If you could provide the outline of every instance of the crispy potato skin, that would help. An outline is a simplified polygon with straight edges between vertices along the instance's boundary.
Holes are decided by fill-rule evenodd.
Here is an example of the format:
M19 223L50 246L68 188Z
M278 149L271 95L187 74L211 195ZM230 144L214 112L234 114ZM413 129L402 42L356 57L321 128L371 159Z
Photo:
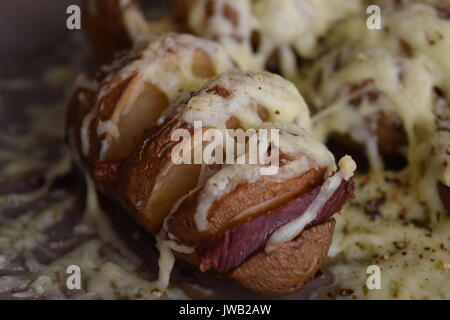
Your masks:
M335 219L329 221L304 231L294 240L283 244L278 248L270 253L260 252L235 269L229 276L230 277L249 289L262 294L275 296L290 294L303 288L308 280L314 276L323 262L326 258L332 239L335 223Z
M334 221L317 226L305 231L292 243L284 244L267 256L262 252L252 257L239 267L231 272L230 277L252 290L269 295L281 295L290 293L303 287L306 280L313 276L326 256L331 240ZM174 213L168 224L168 231L178 238L183 245L191 245L195 246L203 240L225 228L232 226L231 220L244 210L284 193L288 194L294 190L297 197L322 183L325 170L317 170L313 169L301 176L282 183L276 183L268 181L260 181L254 184L244 184L215 202L209 213L209 229L205 232L198 232L194 222L194 217L198 196L197 192L188 197L178 211ZM126 161L120 172L119 185L124 186L120 193L125 196L124 206L134 219L148 231L154 234L158 231L162 222L155 219L143 204L147 203L153 191L157 177L170 161L171 151L177 142L170 141L171 132L179 128L189 129L180 120L172 119L149 133L140 145ZM196 254L187 255L174 252L176 257L195 265L199 265L199 260ZM269 271L261 279L254 274L262 266ZM298 266L298 271L289 272L293 265ZM290 268L284 270L288 264ZM248 274L253 274L249 279ZM284 278L279 278L282 273Z
M112 61L117 53L123 50L129 49L133 46L133 41L128 32L123 15L123 11L120 5L120 0L83 0L83 17L87 37L100 63L108 63ZM136 5L135 1L131 0L130 3Z
M307 280L313 276L325 258L331 241L334 224L333 220L304 231L297 239L282 245L269 255L261 252L252 257L229 274L230 278L234 279L250 289L267 295L281 295L288 294L302 288ZM292 191L297 196L309 191L322 183L325 170L312 169L303 175L289 180L283 183L277 183L263 180L253 184L243 184L214 203L208 215L209 227L206 232L198 232L194 222L194 216L198 199L198 191L189 196L172 216L168 224L168 231L176 237L183 245L196 246L202 241L237 222L230 222L241 212L251 207L285 193L292 197ZM184 122L173 119L160 125L149 133L126 161L120 172L119 185L124 186L120 193L125 196L124 206L134 219L148 231L155 234L159 229L163 221L157 220L143 204L147 203L154 189L157 177L171 161L171 151L177 142L170 141L171 132L180 128L189 129ZM194 265L199 265L199 260L196 254L188 255L174 252L175 258L184 260ZM262 275L258 270L261 268L267 269Z
M289 197L284 202L311 190L322 182L325 170L318 170L312 169L300 177L296 177L281 183L263 180L257 182L252 184L243 184L237 187L236 189L214 202L208 213L208 229L202 232L197 229L194 218L197 206L198 197L200 190L189 196L171 217L168 224L168 230L182 242L191 246L195 246L204 240L233 225L232 219L242 212L247 209L284 194Z

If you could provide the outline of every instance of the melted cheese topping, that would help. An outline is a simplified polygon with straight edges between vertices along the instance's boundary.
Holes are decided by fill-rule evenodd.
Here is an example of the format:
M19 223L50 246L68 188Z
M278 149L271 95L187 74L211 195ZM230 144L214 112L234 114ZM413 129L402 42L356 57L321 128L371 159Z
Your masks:
M317 49L319 39L338 21L361 10L361 1L330 0L326 1L314 0L258 0L254 1L246 0L235 1L231 0L195 0L190 2L191 8L188 14L188 25L197 35L212 39L217 39L231 56L236 60L242 69L256 71L263 70L270 56L279 49L280 66L284 75L290 78L296 73L296 56L313 57Z
M437 225L429 222L430 209L419 200L413 191L414 187L408 182L409 178L405 173L374 172L356 177L356 198L348 202L343 209L344 213L335 217L337 222L329 254L330 258L324 268L330 271L335 279L332 285L324 288L313 294L313 298L317 298L321 295L341 299L449 299L450 269L449 233L450 221L448 215L442 214ZM371 264L380 267L381 288L370 290L367 286L367 280L371 274L366 271ZM350 289L354 292L349 296L340 295L341 289Z
M0 195L1 206L19 206L34 202L43 195L59 195L58 200L42 210L31 209L18 218L10 220L0 216L0 267L5 270L21 271L14 263L17 256L23 256L30 278L12 275L0 277L1 288L14 288L14 298L37 298L148 299L165 297L183 299L188 297L180 289L171 287L163 296L157 288L166 286L167 273L173 263L168 243L159 246L164 251L160 263L162 270L160 283L149 281L139 271L141 263L115 235L107 217L98 208L92 188L89 188L89 203L85 217L75 229L75 235L88 236L86 240L64 255L48 264L42 264L34 257L33 250L42 243L44 230L61 221L74 195L56 190L47 189L52 180L67 170L67 153L54 166L30 156L30 150L37 145L37 139L56 129L48 123L62 123L62 111L59 107L40 109L32 114L32 133L26 136L2 135L0 141L13 145L12 149L1 149L2 174L10 176L36 168L48 170L46 187L28 193ZM417 184L412 180L413 168L400 173L374 172L356 177L358 196L343 208L345 213L336 217L337 223L330 252L331 260L323 269L335 275L332 286L313 290L312 298L336 296L340 298L389 299L449 299L450 269L449 236L450 220L445 213L437 214L417 196ZM346 112L344 103L333 98L332 94L339 91L340 84L369 77L376 78L376 87L385 94L379 107L405 112L402 117L409 127L408 135L417 140L411 129L416 121L426 130L421 139L430 141L432 146L424 142L421 149L416 143L416 157L428 156L427 180L420 180L420 193L426 198L437 195L433 186L437 178L449 186L448 165L448 130L433 130L447 126L448 112L443 100L433 103L431 88L437 84L449 98L448 63L448 30L446 20L437 20L434 9L421 7L402 12L394 12L387 22L395 36L381 36L382 32L366 30L364 18L348 20L333 32L328 49L349 53L351 63L343 75L328 73L324 91L315 91L311 89L316 74L309 73L298 82L316 108L331 107L314 118L313 127L321 138L339 122L345 131L352 123L361 123L360 118L354 119L355 113ZM76 264L81 267L85 281L81 291L71 295L61 290L62 280L67 277L66 266ZM228 51L238 58L240 64L252 66L250 46L239 46L231 40L223 39ZM367 267L374 264L381 267L381 290L369 290L366 285ZM393 58L392 51L398 50L398 36L402 36L414 49L414 58ZM408 85L396 85L394 77L405 69ZM331 70L332 58L328 57L318 63ZM350 288L353 292L348 298L338 294L340 290ZM98 84L84 81L84 85L95 88ZM65 243L51 243L54 248L64 247ZM374 162L377 151L370 141ZM56 134L62 142L62 127ZM396 107L405 98L404 108ZM435 45L427 45L430 36ZM262 59L256 61L260 67L264 63ZM422 111L416 102L421 100ZM238 5L249 2L238 0ZM432 119L436 120L436 126L431 125ZM283 39L294 33L287 32ZM436 119L431 112L441 116ZM311 41L304 35L304 42ZM437 219L433 224L430 218ZM440 39L439 32L445 37ZM430 152L434 149L442 152Z
M447 56L450 51L450 22L440 18L434 8L422 5L414 5L403 10L386 13L384 17L384 30L372 31L365 27L365 20L359 17L351 19L340 25L327 41L331 51L305 71L298 83L314 106L321 112L316 115L314 121L314 130L317 136L323 139L332 132L348 133L356 141L366 146L367 154L373 170L383 170L383 164L378 153L376 139L370 131L370 125L364 120L381 112L392 112L399 116L406 132L408 140L408 147L405 153L409 163L407 170L411 180L416 186L417 196L424 201L437 213L443 210L437 191L437 181L446 182L450 155L445 151L449 149L448 131L448 119L449 107L444 97L436 97L436 90L442 91L445 97L450 97L450 61ZM358 107L351 105L350 101L357 96L364 97ZM351 89L352 85L365 83L366 85ZM369 93L376 93L376 98L371 99Z
M15 299L158 299L162 298L181 299L189 298L183 290L169 286L163 281L148 281L156 275L149 271L142 272L143 261L133 252L111 226L110 217L99 208L96 192L88 176L85 213L81 212L83 199L66 184L62 188L56 180L70 173L72 169L70 154L64 144L64 109L62 103L54 105L38 106L24 106L24 119L29 125L29 132L20 132L10 135L1 133L0 159L3 165L0 175L2 179L19 177L29 172L37 172L43 177L43 182L28 191L0 194L0 204L2 211L0 218L0 293ZM68 290L65 282L69 275L66 271L69 265L80 266L82 282L80 290ZM163 272L167 270L166 263L161 263ZM51 148L51 157L46 153Z
M290 160L280 168L277 174L264 176L266 180L283 181L301 175L313 168L328 168L328 175L335 169L334 158L324 145L311 136L307 131L310 125L309 111L300 94L293 84L276 75L262 72L260 73L230 73L222 75L208 81L202 89L189 99L187 106L182 105L181 114L177 116L194 127L196 121L202 121L203 127L212 127L223 131L226 137L227 121L233 117L239 121L239 125L243 130L254 129L279 129L279 142L275 141L270 143ZM262 178L261 173L262 165L242 164L225 165L215 174L207 180L205 187L200 194L195 219L198 230L207 230L207 220L208 212L215 200L225 195L243 183L253 183ZM262 119L258 111L264 107L266 116ZM227 92L220 96L220 90Z
M331 272L335 279L332 285L322 291L329 297L346 298L340 294L340 289L351 289L353 293L347 298L382 299L448 299L450 278L449 229L450 218L443 208L436 187L436 182L440 181L448 185L449 141L449 80L450 24L448 20L441 19L434 8L422 5L415 5L398 11L383 11L383 31L367 30L363 16L349 19L337 27L327 40L325 45L328 52L310 67L306 67L297 82L317 112L313 119L314 133L323 140L332 132L349 133L354 140L365 145L372 170L369 174L357 177L356 199L350 201L343 209L344 214L336 216L337 223L330 253L331 259L325 268ZM380 111L394 112L400 117L408 136L408 147L405 151L409 164L404 171L396 173L384 172L382 161L377 149L377 143L363 118ZM367 267L375 264L381 268L381 289L369 290L365 282L368 278ZM358 96L364 97L357 110L348 102ZM358 84L369 79L369 84L350 91L351 84ZM370 91L378 93L378 99L370 99ZM320 297L320 293L314 293L313 297Z
M174 103L199 88L205 82L205 78L194 74L193 65L194 56L199 49L209 57L214 74L219 74L235 68L232 62L221 48L215 43L188 35L169 33L152 39L143 50L139 48L130 54L131 57L138 54L139 58L129 63L118 71L110 73L101 84L95 83L86 83L85 77L79 78L78 87L93 87L99 91L96 98L97 104L85 117L81 129L82 154L87 155L90 149L89 140L91 122L95 120L96 115L103 106L101 102L104 97L111 94L127 79L134 77L132 81L124 90L122 97L118 103L122 106L119 113L113 115L112 119L105 122L99 121L96 131L101 143L100 159L104 159L112 140L120 137L120 132L117 127L120 118L130 111L145 86L151 84L163 93L167 98L169 103ZM113 70L117 69L117 62L108 67L103 67L103 71Z

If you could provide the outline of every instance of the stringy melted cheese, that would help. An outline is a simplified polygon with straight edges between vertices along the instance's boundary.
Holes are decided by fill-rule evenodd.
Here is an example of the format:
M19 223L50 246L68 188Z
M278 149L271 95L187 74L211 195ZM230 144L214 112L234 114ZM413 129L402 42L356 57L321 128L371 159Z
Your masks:
M287 163L280 167L277 174L264 176L264 179L281 182L300 175L314 168L327 168L330 175L335 169L334 158L324 145L310 135L308 130L310 126L309 111L300 94L293 84L276 75L264 72L256 73L228 73L212 79L182 107L180 118L194 127L195 121L202 121L203 127L210 127L220 129L226 137L227 121L232 117L236 118L242 130L255 129L279 129L279 142L275 141L271 142L274 152L280 152L290 159ZM224 166L215 174L207 180L205 187L200 194L195 219L198 230L207 230L207 220L208 212L214 201L230 192L240 184L245 183L254 183L262 178L261 172L262 164L234 164ZM262 119L257 111L264 107L267 118ZM228 92L223 96L217 93L217 87Z
M269 58L275 51L279 50L280 61L282 73L289 78L296 74L297 56L312 57L317 51L319 39L338 21L350 15L361 11L361 0L330 0L326 1L314 0L217 0L213 1L203 0L194 0L190 2L191 8L187 14L189 27L199 36L218 40L243 70L259 71L264 69ZM259 44L255 45L256 40Z

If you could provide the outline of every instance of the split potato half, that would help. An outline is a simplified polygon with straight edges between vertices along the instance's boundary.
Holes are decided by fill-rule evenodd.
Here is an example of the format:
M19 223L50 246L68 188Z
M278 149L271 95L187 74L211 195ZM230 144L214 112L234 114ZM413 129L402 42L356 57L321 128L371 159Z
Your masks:
M165 34L144 45L138 46L121 58L116 60L112 64L101 67L96 74L80 76L69 102L66 115L68 137L71 144L77 151L78 157L83 166L109 190L113 188L121 162L127 158L145 132L151 129L164 114L169 114L171 105L199 88L210 77L236 68L234 64L215 43L188 35L174 34Z

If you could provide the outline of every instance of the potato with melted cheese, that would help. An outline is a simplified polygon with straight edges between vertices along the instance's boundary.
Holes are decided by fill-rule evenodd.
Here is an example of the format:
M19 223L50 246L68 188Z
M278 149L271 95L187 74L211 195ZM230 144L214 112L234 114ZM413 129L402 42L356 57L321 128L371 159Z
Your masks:
M412 183L417 185L418 197L426 202L436 213L448 209L447 189L450 184L449 168L449 127L450 67L446 53L450 48L450 20L443 18L438 7L414 4L399 10L386 11L384 18L384 28L380 30L370 30L364 26L366 22L362 17L349 19L336 28L326 41L325 46L331 50L313 64L304 68L298 82L307 99L315 109L314 128L316 135L322 139L330 139L353 154L362 154L367 157L372 171L396 168L395 160L401 155L406 161L406 169L410 174Z
M101 190L120 203L129 214L148 231L157 237L162 256L169 254L163 248L168 246L175 256L198 265L201 271L213 270L225 274L257 292L273 295L283 295L301 289L316 272L326 257L334 225L333 215L339 211L347 199L353 196L354 186L352 179L356 164L348 156L340 160L338 171L333 157L326 147L308 133L310 122L308 108L294 85L278 76L266 72L258 73L231 72L209 79L196 93L180 98L155 126L154 108L148 114L131 103L126 115L134 119L149 119L150 130L143 134L144 128L140 129L138 137L117 142L117 149L107 139L95 146L108 146L93 152L97 171L99 163L119 162L113 170L106 170L106 177L94 176L94 181ZM250 152L249 146L242 149L243 154L233 154L235 163L196 163L178 164L174 162L173 151L179 144L172 134L177 130L184 129L191 135L203 133L209 127L229 135L230 129L253 130L248 141L265 129L277 129L278 139L270 139L259 154L267 159L278 153L277 170L272 174L263 174L268 164L239 163L238 159ZM150 60L138 58L140 75L153 75L143 70L154 70ZM112 79L128 79L135 69L132 61L125 72L121 68ZM99 108L116 109L117 99L103 100L98 98ZM116 127L126 135L135 134L136 124ZM298 266L280 277L279 270L284 269L286 264ZM80 147L76 148L77 155L83 158L83 141L80 135ZM151 107L155 99L147 99L140 105ZM77 131L82 135L85 121L81 121ZM108 89L99 89L99 95L107 93ZM115 88L112 81L105 88ZM267 273L257 272L262 266ZM137 141L132 146L126 141ZM201 126L195 127L200 120Z
M315 273L325 258L330 242L334 223L331 218L353 194L354 187L351 178L355 169L354 161L347 157L340 161L340 170L336 172L334 158L325 147L311 136L303 126L309 127L309 112L299 93L292 84L275 75L267 73L238 73L224 74L211 79L197 92L181 102L172 116L147 135L125 162L119 173L121 193L126 200L125 208L144 228L153 233L161 226L160 240L174 242L178 245L172 249L177 257L199 266L202 271L213 270L227 275L253 290L264 294L277 295L287 294L300 289ZM271 153L279 152L279 169L273 175L263 175L261 171L265 165L244 163L198 163L174 164L172 155L181 142L172 139L176 130L185 130L191 138L187 143L193 143L196 134L203 134L212 127L227 135L230 129L254 130L250 140L264 129L278 129L279 141L271 141L267 147ZM282 278L278 271L284 269L288 263L297 266L286 271ZM235 161L249 152L235 156ZM257 272L259 268L265 268L266 273ZM194 125L201 120L200 128Z
M172 34L165 34L143 45L139 46L111 64L103 66L94 76L83 75L79 78L69 103L66 117L69 142L77 151L78 157L88 171L108 189L113 188L115 174L121 161L129 155L145 132L157 124L158 119L166 113L170 113L170 105L199 88L210 77L236 68L234 64L217 44L188 35Z
M232 56L243 70L266 70L280 74L290 79L296 75L296 71L302 60L314 57L318 51L320 40L336 23L347 17L362 11L361 0L344 1L340 0L262 0L254 1L246 0L238 1L228 0L224 1L208 0L179 0L176 5L180 22L195 34L207 38L216 40L222 44L227 52Z

